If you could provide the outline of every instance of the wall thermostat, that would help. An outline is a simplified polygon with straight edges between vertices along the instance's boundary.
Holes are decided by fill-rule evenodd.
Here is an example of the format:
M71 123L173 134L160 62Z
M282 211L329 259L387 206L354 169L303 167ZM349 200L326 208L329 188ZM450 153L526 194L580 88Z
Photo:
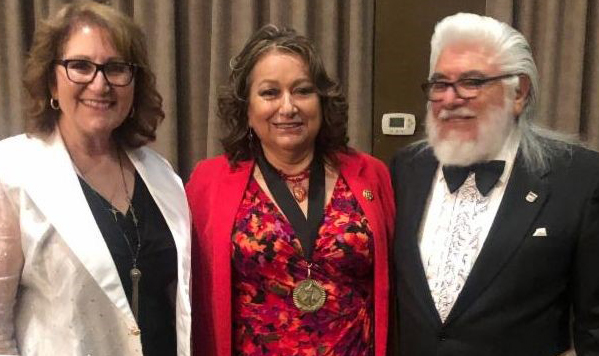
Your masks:
M382 118L382 130L383 134L388 135L413 135L415 131L416 122L414 114L400 113L385 113Z

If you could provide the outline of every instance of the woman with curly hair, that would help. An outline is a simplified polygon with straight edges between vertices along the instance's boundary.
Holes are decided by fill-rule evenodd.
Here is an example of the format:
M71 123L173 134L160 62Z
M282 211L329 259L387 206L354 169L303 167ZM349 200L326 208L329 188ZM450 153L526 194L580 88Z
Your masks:
M199 162L186 187L194 229L192 248L192 301L194 340L201 346L195 349L196 355L384 355L386 348L388 308L388 241L393 232L394 204L389 175L383 163L347 146L347 105L339 87L326 73L323 64L309 40L290 30L267 25L255 33L232 63L229 87L219 97L219 117L228 129L223 142L225 155Z
M155 77L149 67L144 35L131 19L108 6L90 1L79 1L67 5L52 18L37 27L27 62L24 80L28 95L27 133L0 141L0 355L189 355L191 326L189 293L190 265L190 217L182 182L165 159L144 145L154 140L157 126L164 117L161 98L156 89Z

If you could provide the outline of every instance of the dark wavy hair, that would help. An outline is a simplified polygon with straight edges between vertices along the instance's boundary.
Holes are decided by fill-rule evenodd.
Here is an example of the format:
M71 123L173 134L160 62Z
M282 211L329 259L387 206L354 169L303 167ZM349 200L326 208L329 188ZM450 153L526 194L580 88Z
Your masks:
M348 107L346 100L338 83L334 81L327 75L322 60L315 50L310 40L303 36L299 35L292 29L284 28L280 29L274 25L270 24L261 28L252 35L241 51L231 62L231 72L228 85L220 94L218 98L218 117L225 127L226 133L221 141L228 159L234 167L239 161L251 160L261 153L262 149L258 138L253 134L253 140L250 136L247 112L249 103L248 99L250 86L249 77L255 65L262 56L273 50L291 53L300 56L307 65L311 79L315 86L320 99L322 114L322 124L315 141L315 153L322 156L329 163L336 164L334 153L338 151L349 152L347 135Z
M149 66L145 37L141 29L127 16L107 5L91 1L78 1L65 6L52 18L39 24L34 34L33 41L25 66L24 85L27 93L26 100L26 133L34 135L45 136L53 132L60 116L60 111L50 108L51 89L56 83L53 60L60 59L65 46L74 30L84 25L96 26L106 31L114 46L125 61L135 63L138 67L135 76L135 84L133 104L133 115L128 116L122 124L112 133L116 141L125 146L135 148L155 140L157 127L165 116L162 107L162 98L156 88L156 79Z

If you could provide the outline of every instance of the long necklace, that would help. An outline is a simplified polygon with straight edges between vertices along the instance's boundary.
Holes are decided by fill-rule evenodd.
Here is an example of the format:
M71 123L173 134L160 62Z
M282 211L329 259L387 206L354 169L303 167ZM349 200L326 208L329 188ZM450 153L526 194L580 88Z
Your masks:
M137 238L137 242L134 249L131 244L130 240L118 222L117 215L121 212L113 206L112 201L114 195L110 198L109 207L105 207L104 200L97 191L87 184L98 200L112 215L116 225L126 243L132 259L132 266L129 272L129 274L132 284L132 296L131 307L135 320L138 321L139 309L139 284L142 274L137 264L141 247L141 236L139 232L138 221L134 206L130 197L125 178L120 151L117 151L119 165L122 181L128 202L128 209L131 213L132 218ZM84 174L80 172L86 182L87 180Z
M134 252L129 239L118 223L117 216L117 210L111 203L110 210L112 211L115 222L121 232L124 239L131 254L132 260L132 267L130 270L130 277L132 284L132 303L131 308L136 321L138 321L139 305L139 282L142 276L141 272L137 265L137 262L141 248L141 237L139 232L138 221L134 206L131 199L125 178L120 151L118 153L120 171L122 180L132 217L137 238L137 242Z
M303 202L307 196L306 189L302 183L310 177L310 169L308 168L298 174L294 175L288 175L279 170L278 171L279 175L287 182L291 183L291 191L295 200L299 202Z

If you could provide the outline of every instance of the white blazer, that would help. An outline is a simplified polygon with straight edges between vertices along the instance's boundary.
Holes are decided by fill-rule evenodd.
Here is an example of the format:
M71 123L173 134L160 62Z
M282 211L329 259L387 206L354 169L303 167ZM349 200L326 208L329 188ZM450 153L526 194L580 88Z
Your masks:
M72 163L58 130L45 140L21 135L0 141L0 240L0 355L44 356L51 355L95 356L142 355L139 330L129 305L112 258L85 198ZM127 155L144 181L171 230L177 250L178 276L176 299L177 351L180 356L190 356L190 309L189 292L190 270L190 215L182 183L167 161L149 148L140 148L127 151Z

